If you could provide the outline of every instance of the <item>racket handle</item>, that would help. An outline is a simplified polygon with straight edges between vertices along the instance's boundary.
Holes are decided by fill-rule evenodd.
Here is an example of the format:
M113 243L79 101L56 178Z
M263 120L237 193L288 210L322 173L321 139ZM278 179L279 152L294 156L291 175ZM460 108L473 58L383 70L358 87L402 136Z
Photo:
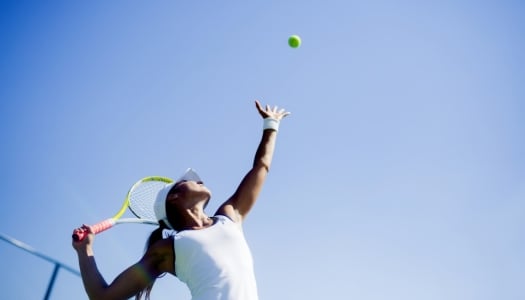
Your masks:
M97 234L106 230L114 226L115 222L114 218L110 218L96 224L92 226L93 234ZM89 233L85 230L81 229L75 229L72 236L73 240L79 242L77 241L82 241L88 234Z

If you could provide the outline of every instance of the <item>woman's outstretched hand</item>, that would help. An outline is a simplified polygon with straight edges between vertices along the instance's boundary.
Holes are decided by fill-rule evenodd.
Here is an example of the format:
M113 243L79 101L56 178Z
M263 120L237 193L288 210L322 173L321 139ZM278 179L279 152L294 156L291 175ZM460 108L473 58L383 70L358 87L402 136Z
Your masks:
M290 112L288 112L283 108L282 108L278 110L277 106L273 107L273 108L268 105L267 104L265 108L264 109L258 100L255 100L255 104L258 111L260 115L264 118L272 118L278 121L282 120L282 119L290 114Z

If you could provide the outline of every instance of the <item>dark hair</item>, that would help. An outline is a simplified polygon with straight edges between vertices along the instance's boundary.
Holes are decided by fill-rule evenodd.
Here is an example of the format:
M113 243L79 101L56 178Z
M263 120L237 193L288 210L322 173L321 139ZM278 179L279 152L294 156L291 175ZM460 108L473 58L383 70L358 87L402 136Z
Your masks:
M163 239L163 230L168 228L164 222L163 221L159 221L159 227L153 231L151 233L146 243L145 250L145 252L154 244L158 241ZM149 300L150 298L150 294L154 284L154 281L144 289L138 293L136 294L135 299L138 300L142 299L142 296L144 296L145 300ZM162 274L158 277L160 277L164 276L164 274Z

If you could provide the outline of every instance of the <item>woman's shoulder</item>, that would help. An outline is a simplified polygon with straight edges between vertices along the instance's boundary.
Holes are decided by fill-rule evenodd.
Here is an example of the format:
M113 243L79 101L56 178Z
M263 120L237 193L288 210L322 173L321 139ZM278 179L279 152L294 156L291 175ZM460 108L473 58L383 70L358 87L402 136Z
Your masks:
M147 251L144 256L144 259L149 262L156 266L160 271L174 273L173 266L174 261L175 257L173 246L173 237L169 237L164 239L159 240L152 245Z
M173 237L171 236L164 239L161 239L157 241L149 247L150 248L146 251L145 256L154 257L164 257L167 255L173 255Z

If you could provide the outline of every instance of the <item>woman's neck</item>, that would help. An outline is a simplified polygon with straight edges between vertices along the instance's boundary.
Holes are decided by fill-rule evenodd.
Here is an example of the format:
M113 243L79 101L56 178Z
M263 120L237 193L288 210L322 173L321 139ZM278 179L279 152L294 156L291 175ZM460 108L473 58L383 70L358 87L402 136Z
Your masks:
M197 206L185 209L183 213L184 215L184 229L191 229L196 230L205 228L210 226L213 224L213 220L205 213L202 206Z

